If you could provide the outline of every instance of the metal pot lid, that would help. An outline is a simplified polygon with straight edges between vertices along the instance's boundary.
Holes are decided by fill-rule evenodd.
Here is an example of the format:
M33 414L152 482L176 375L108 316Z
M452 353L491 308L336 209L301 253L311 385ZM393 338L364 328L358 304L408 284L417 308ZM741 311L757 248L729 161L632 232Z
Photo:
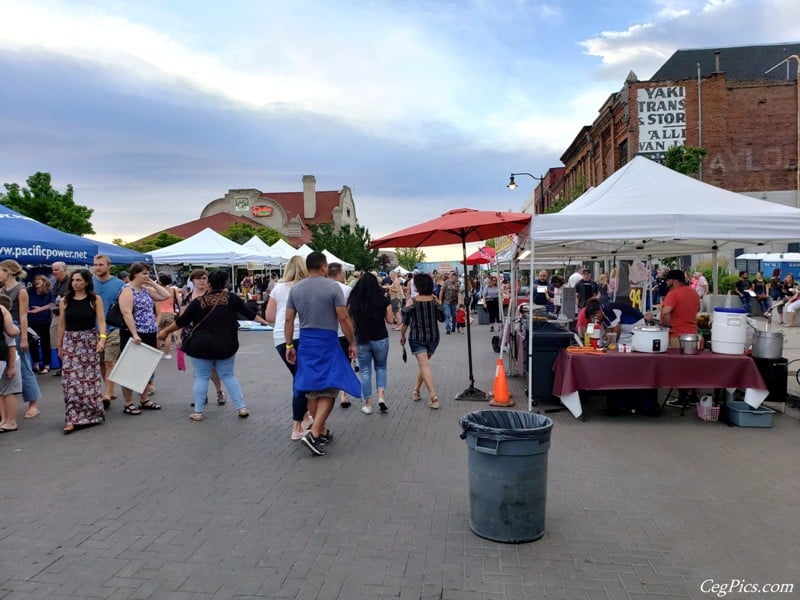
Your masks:
M759 331L761 330L754 332L754 336L758 338L775 339L782 339L784 336L783 332L775 332Z
M679 341L685 341L694 342L699 341L700 337L700 335L696 334L681 334L679 337Z
M645 325L641 326L636 326L633 328L634 332L638 331L647 332L666 332L669 330L664 327L656 325Z

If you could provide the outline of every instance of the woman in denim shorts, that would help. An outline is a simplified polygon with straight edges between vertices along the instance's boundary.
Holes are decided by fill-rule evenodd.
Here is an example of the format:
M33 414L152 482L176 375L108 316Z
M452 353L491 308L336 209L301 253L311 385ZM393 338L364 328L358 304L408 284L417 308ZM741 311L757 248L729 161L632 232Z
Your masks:
M433 295L434 285L432 278L427 274L422 273L414 276L414 284L417 294L403 310L403 322L400 341L404 345L406 338L406 333L410 328L409 345L418 362L418 371L416 383L412 395L414 401L420 400L421 385L424 383L428 390L429 396L429 408L434 409L439 409L439 401L437 396L430 363L430 359L435 351L440 339L438 323L445 320L444 310L437 298Z

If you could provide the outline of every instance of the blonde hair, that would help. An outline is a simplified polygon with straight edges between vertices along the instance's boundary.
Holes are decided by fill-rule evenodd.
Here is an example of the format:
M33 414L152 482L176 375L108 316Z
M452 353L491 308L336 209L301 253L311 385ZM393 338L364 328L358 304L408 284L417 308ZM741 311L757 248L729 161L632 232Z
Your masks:
M43 281L44 285L44 289L46 293L50 291L52 286L50 279L46 276L42 274L37 274L33 280L34 284L39 280Z
M283 276L279 281L286 283L295 283L307 277L307 271L305 258L298 255L296 255L290 258L285 268Z
M22 268L18 262L12 259L7 259L0 262L0 268L6 271L13 277L20 279L24 279L27 274Z

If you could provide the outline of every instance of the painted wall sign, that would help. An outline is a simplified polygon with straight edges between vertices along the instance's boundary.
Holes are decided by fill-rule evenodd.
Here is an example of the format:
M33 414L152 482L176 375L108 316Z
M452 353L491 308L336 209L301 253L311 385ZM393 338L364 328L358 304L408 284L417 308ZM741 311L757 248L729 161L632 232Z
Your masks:
M663 86L661 87L643 88L637 89L637 99L639 130L638 152L642 154L664 154L671 146L685 145L686 129L685 102L685 86Z
M234 200L234 209L238 212L246 212L250 210L249 199L245 197L239 197Z
M253 216L260 217L268 217L272 215L273 207L264 205L258 205L252 207L251 211Z

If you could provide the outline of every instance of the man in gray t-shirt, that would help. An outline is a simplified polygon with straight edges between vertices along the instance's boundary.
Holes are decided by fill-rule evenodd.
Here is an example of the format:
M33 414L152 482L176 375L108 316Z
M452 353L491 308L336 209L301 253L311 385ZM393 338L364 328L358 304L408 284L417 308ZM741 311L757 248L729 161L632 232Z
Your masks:
M285 327L286 349L286 362L297 365L295 376L295 392L304 392L308 401L308 408L314 419L311 431L301 440L313 454L319 456L325 454L324 444L332 439L332 433L327 429L326 420L334 406L335 399L340 389L345 389L354 395L360 393L360 383L350 367L349 360L341 353L337 332L340 325L349 345L349 359L355 359L357 355L353 326L345 304L344 294L336 282L327 278L327 261L323 253L313 252L306 258L308 277L292 285L287 302ZM294 320L297 314L300 324L300 359L298 362L298 352L289 341L293 340Z

